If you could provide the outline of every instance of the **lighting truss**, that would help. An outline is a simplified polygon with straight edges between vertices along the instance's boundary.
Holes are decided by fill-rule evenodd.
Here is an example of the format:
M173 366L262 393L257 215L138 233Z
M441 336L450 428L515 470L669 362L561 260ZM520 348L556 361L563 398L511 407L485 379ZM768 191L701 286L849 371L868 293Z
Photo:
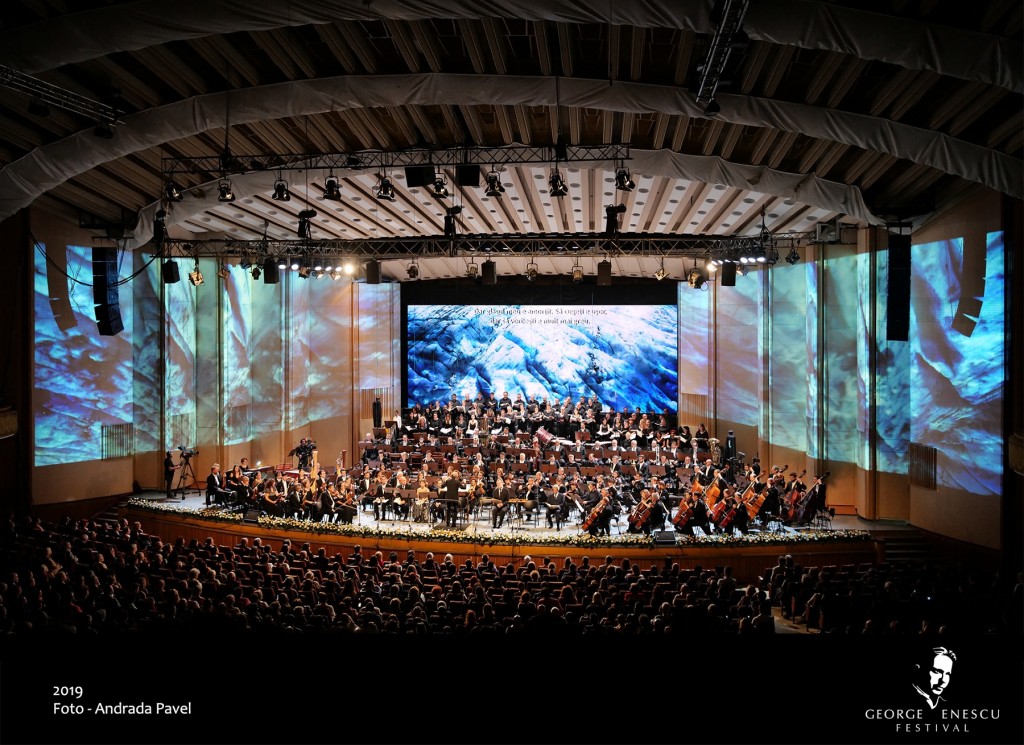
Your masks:
M355 153L264 153L245 155L233 154L229 160L222 155L191 157L166 157L162 159L162 170L165 175L188 173L220 176L262 171L317 170L332 172L372 169L381 171L404 167L430 165L440 168L453 168L460 165L474 165L488 166L494 171L498 165L523 164L549 164L555 160L555 146L511 146L490 148L480 147L463 147L446 150L437 150L421 148L398 151L361 151ZM592 146L566 146L565 157L560 162L623 161L629 159L629 147L624 145L608 145Z
M109 125L119 125L124 123L120 117L123 112L110 105L104 104L21 72L5 65L0 65L0 85L30 95L40 103L87 117L98 123Z
M750 0L723 0L721 7L721 19L710 44L704 64L698 69L701 73L696 101L705 104L712 104L721 78L741 30L742 22ZM717 113L717 104L707 111L708 114Z

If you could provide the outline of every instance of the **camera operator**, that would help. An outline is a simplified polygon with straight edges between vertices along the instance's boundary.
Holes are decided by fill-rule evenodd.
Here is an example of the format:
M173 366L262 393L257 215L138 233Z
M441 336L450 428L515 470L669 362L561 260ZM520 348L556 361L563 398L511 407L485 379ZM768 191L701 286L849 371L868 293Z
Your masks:
M312 460L312 454L316 447L315 442L311 439L302 438L299 443L289 454L289 456L298 456L298 469L304 471L310 471Z
M164 462L164 475L166 491L166 498L171 499L173 495L173 481L176 471L180 468L180 464L175 464L173 458L173 451L167 450ZM184 499L184 495L181 497Z

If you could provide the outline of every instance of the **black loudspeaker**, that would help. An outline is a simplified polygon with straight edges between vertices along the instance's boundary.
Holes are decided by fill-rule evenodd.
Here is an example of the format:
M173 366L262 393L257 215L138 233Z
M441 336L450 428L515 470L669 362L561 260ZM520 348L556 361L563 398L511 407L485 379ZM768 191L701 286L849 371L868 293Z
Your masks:
M263 268L263 280L265 284L275 284L279 283L280 278L277 260L272 258L269 258L264 261Z
M721 286L733 287L736 283L736 264L732 262L726 262L719 267L720 282Z
M121 332L124 328L118 304L100 304L95 307L95 313L100 336L114 336Z
M890 235L888 253L889 262L888 279L886 337L888 341L909 341L911 274L911 235Z
M179 268L176 262L172 260L167 260L162 264L161 269L163 283L168 284L176 283L180 281L180 277Z
M435 169L431 164L424 166L409 166L405 168L406 182L407 188L411 188L427 186L433 184L435 173Z
M597 264L597 285L602 286L611 286L611 262L607 260L603 260Z
M93 280L94 304L100 304L118 303L117 294L118 288L117 249L112 247L94 247L92 259L93 271ZM114 295L111 300L111 291Z
M365 263L366 281L367 284L375 285L380 284L381 276L381 265L379 261L375 260L370 260Z
M455 173L455 184L462 187L479 187L481 170L479 165L457 165Z
M492 260L486 260L481 264L482 280L483 284L490 285L495 285L497 280L496 269L496 263Z
M676 537L674 529L673 531L655 531L653 534L654 543L657 545L674 545L676 542Z
M246 509L243 515L242 519L243 523L256 524L260 515L260 511L257 509Z

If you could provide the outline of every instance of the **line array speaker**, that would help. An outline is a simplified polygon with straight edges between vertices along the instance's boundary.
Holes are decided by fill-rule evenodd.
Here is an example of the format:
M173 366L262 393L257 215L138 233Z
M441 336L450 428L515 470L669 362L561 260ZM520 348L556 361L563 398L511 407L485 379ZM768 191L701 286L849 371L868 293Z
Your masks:
M611 272L612 266L610 261L606 260L603 260L597 264L597 285L602 286L611 286Z
M92 256L93 274L93 292L97 325L100 336L114 336L121 332L124 328L119 306L118 270L117 266L118 252L117 247L94 247Z
M720 283L722 287L733 287L736 283L736 270L737 266L735 263L727 261L719 267Z
M427 186L433 184L435 171L432 165L422 165L418 166L409 166L405 167L406 182L407 188L413 188Z
M492 260L488 259L481 264L482 280L483 284L488 285L495 285L497 280L496 271L496 263Z
M366 283L372 285L380 284L381 278L381 263L377 260L371 259L365 263Z
M888 256L889 262L888 277L886 337L888 341L909 341L911 274L911 236L892 234L889 238Z
M275 284L279 283L280 277L278 264L276 259L271 258L267 258L263 265L263 278L264 284Z

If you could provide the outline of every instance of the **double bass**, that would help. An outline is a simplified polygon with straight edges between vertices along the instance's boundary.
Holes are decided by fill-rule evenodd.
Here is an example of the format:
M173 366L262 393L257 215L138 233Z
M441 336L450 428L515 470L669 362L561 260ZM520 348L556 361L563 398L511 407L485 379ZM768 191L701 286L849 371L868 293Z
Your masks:
M830 475L830 471L826 471L822 476L818 477L814 484L807 490L799 508L797 519L797 524L806 524L813 514L812 507L815 511L817 508L815 504L820 486L824 479Z
M799 492L796 485L803 477L807 473L805 468L797 478L794 483L794 487L785 497L785 505L787 512L787 521L792 522L796 516L799 502Z

